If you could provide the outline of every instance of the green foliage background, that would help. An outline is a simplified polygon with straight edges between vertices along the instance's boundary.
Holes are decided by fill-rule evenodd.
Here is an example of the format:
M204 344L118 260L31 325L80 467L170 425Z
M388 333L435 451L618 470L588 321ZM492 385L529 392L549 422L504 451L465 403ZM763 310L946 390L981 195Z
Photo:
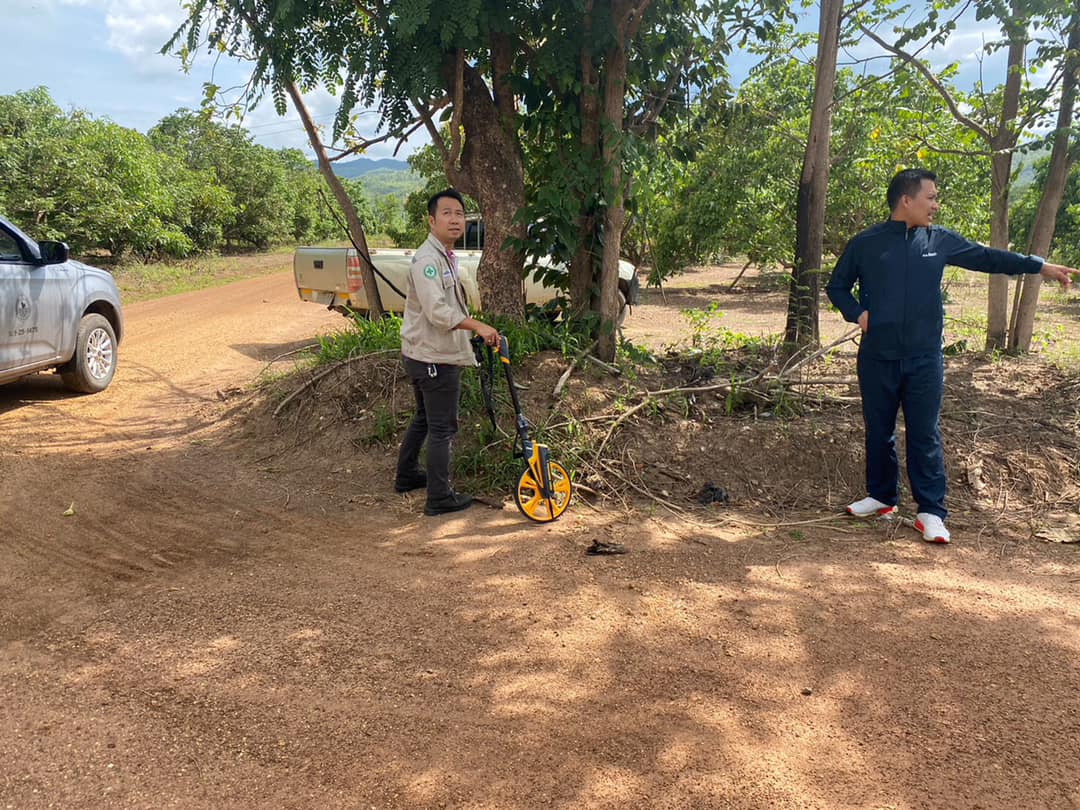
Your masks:
M310 160L297 149L274 150L254 143L246 130L217 123L205 113L181 109L163 119L145 135L77 110L65 114L53 101L44 87L0 97L0 212L35 238L67 241L75 252L106 252L116 259L133 258L146 261L164 258L182 258L215 250L267 249L276 244L342 240L342 232L324 201L330 199L323 180ZM418 183L407 173L385 172L373 181L374 194L358 179L343 179L369 234L385 233L403 227L403 196Z

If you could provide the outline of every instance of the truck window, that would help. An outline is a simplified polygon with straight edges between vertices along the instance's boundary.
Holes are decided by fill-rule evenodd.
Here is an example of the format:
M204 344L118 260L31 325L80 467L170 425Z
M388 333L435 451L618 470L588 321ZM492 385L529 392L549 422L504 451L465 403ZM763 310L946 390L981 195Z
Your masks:
M460 250L482 250L484 246L484 225L481 219L467 219L464 234L455 244L455 249Z
M19 246L11 236L0 229L0 261L5 262L21 262L23 259Z

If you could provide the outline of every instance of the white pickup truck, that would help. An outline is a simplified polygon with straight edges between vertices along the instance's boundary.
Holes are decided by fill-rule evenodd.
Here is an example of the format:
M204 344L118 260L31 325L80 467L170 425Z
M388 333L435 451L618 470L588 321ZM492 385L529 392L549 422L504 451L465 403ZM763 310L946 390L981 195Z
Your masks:
M318 303L347 315L351 312L367 312L367 302L360 270L360 258L354 248L299 247L294 253L294 278L301 300ZM371 260L380 273L403 293L407 292L407 278L413 251L405 249L370 249ZM481 251L455 247L461 280L471 307L478 310L480 300L476 277ZM630 305L638 302L639 284L633 264L620 260L619 267L620 312L618 322L622 323ZM556 297L560 290L542 284L531 273L525 283L526 303L542 306ZM404 299L383 280L377 278L379 294L385 310L398 313L404 312ZM539 265L551 266L550 261L540 260Z

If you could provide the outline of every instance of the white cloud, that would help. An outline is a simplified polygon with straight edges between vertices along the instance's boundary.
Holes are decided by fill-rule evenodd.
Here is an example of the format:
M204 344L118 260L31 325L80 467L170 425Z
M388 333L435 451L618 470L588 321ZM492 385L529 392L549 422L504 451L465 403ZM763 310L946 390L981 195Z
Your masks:
M89 7L103 12L104 20L108 35L106 44L109 49L123 56L134 70L140 74L157 75L176 74L180 67L175 57L161 55L159 51L185 19L185 13L179 0L57 0L65 5Z

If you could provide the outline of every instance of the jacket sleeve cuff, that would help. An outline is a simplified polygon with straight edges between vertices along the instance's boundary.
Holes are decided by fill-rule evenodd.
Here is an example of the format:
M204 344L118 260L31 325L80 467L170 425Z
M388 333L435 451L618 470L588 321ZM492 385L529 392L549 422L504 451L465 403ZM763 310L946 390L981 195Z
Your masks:
M454 330L460 321L457 313L440 301L432 305L428 312L428 318L431 323L436 326L450 331Z
M842 311L845 320L850 323L857 323L858 319L862 314L866 310L857 304L853 305L855 306L845 307Z

